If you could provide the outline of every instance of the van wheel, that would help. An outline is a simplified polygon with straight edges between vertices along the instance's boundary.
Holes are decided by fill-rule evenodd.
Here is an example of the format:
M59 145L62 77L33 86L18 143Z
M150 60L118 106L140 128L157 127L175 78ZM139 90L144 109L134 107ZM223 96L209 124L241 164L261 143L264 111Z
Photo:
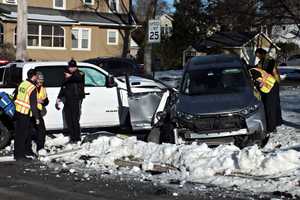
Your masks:
M11 136L10 132L8 130L3 124L0 120L0 149L1 149L5 148L8 144L10 140Z

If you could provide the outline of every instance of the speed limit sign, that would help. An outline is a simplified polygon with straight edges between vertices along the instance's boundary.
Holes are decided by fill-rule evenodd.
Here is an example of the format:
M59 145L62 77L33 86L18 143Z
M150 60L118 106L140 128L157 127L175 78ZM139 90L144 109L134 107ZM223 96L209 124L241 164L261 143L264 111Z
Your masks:
M148 25L149 29L148 27L148 43L160 43L161 39L161 33L160 20L149 20Z

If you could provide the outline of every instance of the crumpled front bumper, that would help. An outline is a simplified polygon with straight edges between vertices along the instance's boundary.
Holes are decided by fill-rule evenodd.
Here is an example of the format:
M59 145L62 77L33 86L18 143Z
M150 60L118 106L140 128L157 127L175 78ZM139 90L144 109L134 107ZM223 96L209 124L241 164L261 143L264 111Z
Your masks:
M239 125L239 127L233 127L226 129L219 129L207 131L199 131L199 129L195 128L191 128L191 126L188 127L179 122L179 123L175 131L179 135L183 137L185 139L191 140L195 139L210 139L226 137L230 137L246 135L250 135L255 133L264 132L265 130L266 125L265 119L264 112L263 108L260 108L260 109L248 116L244 117L243 118L243 126Z

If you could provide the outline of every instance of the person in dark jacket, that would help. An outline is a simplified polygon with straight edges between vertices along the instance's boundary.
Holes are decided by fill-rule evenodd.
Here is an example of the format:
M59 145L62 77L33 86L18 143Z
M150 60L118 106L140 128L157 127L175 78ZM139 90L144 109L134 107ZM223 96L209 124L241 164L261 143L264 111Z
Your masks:
M37 125L40 123L39 118L39 114L37 106L37 91L35 86L37 79L37 71L33 69L30 69L27 74L28 79L24 81L19 85L15 95L15 103L16 109L15 120L16 118L15 127L15 131L14 154L14 158L17 160L28 160L27 156L32 156L32 149L30 149L32 140L32 134L31 136L32 126L32 122Z
M276 127L281 125L282 123L282 117L280 101L279 86L280 78L279 76L277 67L276 62L274 59L267 55L267 51L261 48L258 48L255 53L258 58L259 58L259 62L256 67L262 69L272 76L276 79L276 81L273 87L269 93L265 93L261 92L261 96L264 106L266 115L267 127L267 132L276 132Z
M62 86L57 99L56 106L59 109L58 103L63 102L64 106L63 110L67 126L68 132L70 139L70 143L76 143L81 141L80 132L80 117L82 100L83 100L85 96L84 87L84 73L78 70L76 61L72 59L68 64L68 66L64 72L65 78L62 84Z

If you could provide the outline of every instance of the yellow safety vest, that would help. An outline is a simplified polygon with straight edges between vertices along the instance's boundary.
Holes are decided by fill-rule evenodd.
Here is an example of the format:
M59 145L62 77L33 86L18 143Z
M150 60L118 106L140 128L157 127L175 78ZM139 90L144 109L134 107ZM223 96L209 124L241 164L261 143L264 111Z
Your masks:
M40 100L45 100L47 97L46 89L42 86L41 87L37 92L37 99ZM39 110L43 110L43 105L39 103L38 103L37 107Z
M261 77L259 77L256 79L260 84L260 91L264 93L269 93L273 87L276 82L276 80L273 76L262 69L258 68L254 68L249 70L254 70L258 71L261 75Z
M278 70L278 65L275 61L275 65L272 72L272 75L279 84L281 81L281 80ZM272 57L268 56L264 59L264 61L262 64L262 61L259 61L259 63L257 65L259 68L264 70L264 68L263 64L266 64L264 63L269 63L270 60L273 59Z
M28 81L24 81L19 85L18 90L17 96L15 102L16 107L16 111L22 114L26 115L30 113L30 96L32 92L36 89L36 87L35 85Z

